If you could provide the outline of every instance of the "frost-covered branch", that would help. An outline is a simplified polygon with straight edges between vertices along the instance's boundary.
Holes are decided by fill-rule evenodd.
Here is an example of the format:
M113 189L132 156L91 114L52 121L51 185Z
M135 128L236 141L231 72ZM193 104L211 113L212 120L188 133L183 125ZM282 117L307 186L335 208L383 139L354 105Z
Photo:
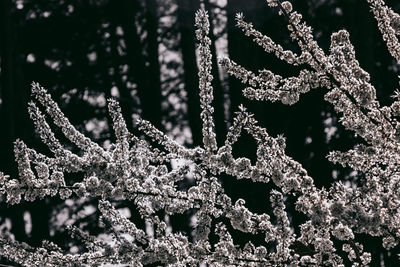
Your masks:
M59 194L61 198L92 198L97 200L102 222L113 241L108 242L74 227L69 227L72 236L85 244L87 251L75 254L63 251L55 244L45 241L42 247L35 248L5 237L0 237L0 256L22 265L72 266L109 264L190 266L204 263L214 266L345 266L344 253L355 266L369 265L371 255L357 239L357 235L362 234L381 238L383 247L390 250L397 246L400 236L400 121L400 103L398 99L389 107L381 107L377 100L375 87L371 84L369 75L361 68L347 31L343 30L332 34L329 54L325 53L314 39L311 29L288 1L267 0L268 6L279 9L281 14L287 21L291 39L302 49L300 55L285 49L244 21L243 15L237 15L237 25L260 46L288 64L304 67L297 76L285 78L268 70L262 70L255 74L229 59L221 59L220 63L228 73L250 86L243 91L245 98L262 101L279 101L285 104L295 104L302 94L325 87L325 98L341 116L340 122L348 129L359 135L365 142L346 152L333 151L328 156L329 160L360 172L366 180L363 184L351 187L337 181L327 189L315 187L313 180L299 163L285 153L285 139L281 134L273 138L244 106L240 106L222 146L217 146L212 104L213 96L208 12L201 10L196 13L196 35L199 42L199 81L203 142L202 147L188 148L173 140L146 120L138 119L137 127L149 142L143 140L129 132L116 99L107 100L116 140L106 150L79 132L68 120L46 90L37 83L32 84L33 99L28 110L41 139L51 152L51 156L46 156L30 148L21 140L15 140L15 156L18 167L18 177L10 177L0 172L0 194L6 196L8 204L17 205L23 200L32 201ZM271 210L262 214L250 210L243 199L233 199L224 189L221 176L233 180L246 179L254 183L267 184ZM397 61L400 51L397 40L399 16L381 1L369 1L390 52ZM233 156L233 147L244 131L258 144L255 163L248 158ZM169 227L167 220L159 214L167 215L191 213L192 225L188 236ZM146 226L142 228L119 212L115 205L123 199L134 204ZM250 242L243 246L238 245L231 230L264 238L264 243L257 246ZM49 118L72 145L80 151L74 152L62 144L48 122ZM291 212L300 213L305 219L298 225L293 225ZM191 180L184 189L178 187L179 182ZM83 174L72 181L67 174ZM181 162L181 166L175 167L170 162ZM290 210L293 199L296 211Z

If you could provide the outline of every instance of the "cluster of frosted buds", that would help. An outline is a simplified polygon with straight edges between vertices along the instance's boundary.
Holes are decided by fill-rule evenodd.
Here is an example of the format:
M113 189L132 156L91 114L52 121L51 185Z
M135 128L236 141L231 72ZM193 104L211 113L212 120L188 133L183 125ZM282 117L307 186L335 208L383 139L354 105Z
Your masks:
M310 88L325 87L329 89L325 97L328 102L332 103L336 111L341 114L341 122L347 129L351 130L364 139L367 145L359 145L347 152L332 152L327 159L364 173L365 183L356 188L347 187L339 183L333 185L329 192L322 190L309 191L299 197L296 205L296 209L309 215L311 221L301 225L302 236L296 240L306 245L311 243L316 250L301 258L301 263L341 264L342 260L335 251L330 235L339 240L348 240L348 245L344 246L343 251L350 252L349 259L357 265L367 265L370 261L370 254L362 251L362 246L354 242L355 233L365 233L382 237L383 246L388 249L395 248L400 238L400 199L398 194L400 157L399 159L400 123L398 119L400 112L399 98L389 107L381 107L376 98L376 91L370 80L369 74L362 69L357 59L347 31L343 30L331 35L330 55L326 55L313 38L311 28L301 21L301 15L294 11L291 4L287 1L272 0L267 2L269 6L279 8L280 14L286 18L291 38L299 44L303 57L289 51L285 51L270 38L255 30L251 24L244 22L242 13L237 16L238 25L247 36L253 37L253 41L264 48L266 52L273 53L280 59L292 65L307 64L310 68L301 70L299 76L284 78L267 70L261 70L259 76L245 69L230 59L220 59L221 65L231 74L250 86L242 91L245 97L258 100L279 101L285 104L292 104L298 101L300 93L308 92ZM381 0L367 0L378 22L378 26L392 56L399 62L400 48L397 36L400 31L400 17ZM330 258L325 262L321 261L321 257ZM323 230L318 229L315 225L324 226ZM280 182L275 177L274 182Z
M311 60L311 56L307 51L303 52L300 56L290 50L284 50L282 46L276 43L269 37L264 35L260 32L255 29L252 24L244 21L244 16L241 12L235 16L236 22L236 26L240 28L244 32L246 36L250 36L253 37L253 41L263 48L267 53L272 53L278 58L288 63L296 66L307 63Z
M15 153L20 177L16 179L0 174L0 192L7 195L8 203L18 204L23 197L30 201L59 193L62 198L68 198L72 196L101 198L99 209L102 214L102 222L114 239L113 243L107 243L75 227L71 228L72 236L82 241L91 252L73 255L63 253L58 249L53 251L50 246L39 248L27 248L15 241L5 241L0 255L23 265L34 265L40 262L50 266L55 265L81 264L128 263L136 266L159 263L164 264L192 265L204 262L222 264L249 265L295 263L299 259L290 247L296 238L290 228L282 193L273 191L270 204L274 207L273 215L277 220L275 226L268 213L258 214L249 210L242 199L234 201L225 193L217 176L221 174L228 174L234 179L249 179L255 182L268 183L272 180L276 187L287 193L302 193L316 191L313 182L301 165L285 154L285 142L283 137L272 138L242 106L227 134L225 144L218 149L215 140L212 101L210 40L208 36L209 24L207 13L201 9L196 15L197 35L199 42L200 67L199 72L200 95L203 125L203 148L188 149L171 139L148 122L140 119L137 124L139 129L162 149L158 149L130 134L122 117L120 108L115 100L108 100L108 106L116 139L106 150L90 140L74 128L45 89L36 83L32 83L32 94L36 102L30 102L29 112L43 142L47 145L54 156L48 157L28 148L20 139L15 142ZM256 247L250 243L242 248L236 245L222 223L215 230L220 240L213 244L209 240L213 220L224 216L230 225L236 230L252 234L264 235L268 247L275 247L269 252L265 246ZM190 210L194 210L192 240L187 237L169 230L166 223L157 216L159 209L168 214L181 213ZM249 158L235 158L232 153L232 147L244 130L253 137L259 146L257 153L257 162L253 166ZM117 211L111 202L120 199L133 201L147 226L154 230L153 234L141 229ZM46 113L69 141L82 151L76 155L60 143L39 107L43 107ZM186 177L193 177L188 190L178 190L177 183ZM84 173L82 181L69 182L64 173ZM174 169L167 167L173 159L186 163ZM11 255L11 249L19 250L19 255Z
M248 98L264 101L279 101L285 104L292 105L298 101L300 94L306 93L311 89L322 87L331 87L331 82L326 74L328 66L328 59L313 37L311 28L301 21L301 15L292 10L292 5L286 1L282 3L279 1L267 1L271 7L279 6L281 10L280 14L285 16L288 21L288 27L291 33L291 38L298 43L301 49L301 54L299 55L289 50L284 50L281 45L277 44L269 37L254 29L253 25L244 21L244 17L241 13L236 16L237 26L241 28L245 35L252 37L254 42L260 46L268 53L273 53L276 57L285 62L295 66L307 64L314 70L302 69L298 76L285 78L268 70L260 70L258 75L242 67L231 59L225 58L219 60L220 64L229 74L234 76L241 80L241 82L250 86L243 90L243 95Z
M259 71L258 75L246 69L230 59L224 58L219 60L220 65L226 70L228 74L232 75L239 79L242 83L251 85L243 90L243 95L247 98L253 100L253 99L261 101L270 101L272 102L279 101L284 104L291 105L295 103L299 100L300 94L307 93L311 89L329 85L329 81L320 74L321 73L310 71L305 69L300 71L299 75L291 77L285 78L272 72L272 71L264 69Z
M397 63L400 63L400 44L398 38L399 33L400 35L400 16L387 6L383 0L366 0L370 5L371 9L374 14L376 20L377 20L379 29L382 34L383 39L386 43L389 51L392 56L396 59Z

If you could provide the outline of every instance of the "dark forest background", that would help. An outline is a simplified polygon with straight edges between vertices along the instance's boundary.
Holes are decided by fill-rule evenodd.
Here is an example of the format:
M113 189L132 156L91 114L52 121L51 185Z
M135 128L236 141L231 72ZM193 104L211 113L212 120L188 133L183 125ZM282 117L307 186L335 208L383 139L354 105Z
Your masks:
M15 177L17 172L13 154L13 140L22 138L28 145L44 153L48 153L36 134L27 112L31 82L36 81L49 90L71 122L92 139L106 147L113 139L105 99L113 97L119 101L129 129L138 135L134 120L140 115L180 142L192 147L201 144L201 127L198 91L194 14L201 4L198 0L0 0L0 170ZM223 143L226 131L239 104L244 104L271 135L283 134L287 139L287 153L304 165L319 187L327 187L336 180L359 183L358 174L326 161L327 151L348 149L359 141L353 133L345 131L340 125L332 107L323 101L324 87L301 96L301 100L293 106L286 106L279 103L261 103L244 99L240 92L244 87L239 81L226 75L217 65L216 56L228 56L250 70L269 69L283 76L296 75L300 70L285 64L266 53L235 27L234 17L237 12L243 12L246 21L253 23L257 29L284 46L298 52L298 46L290 41L286 23L276 10L269 9L264 0L203 0L211 19L216 131L219 145ZM362 67L369 72L381 103L386 105L391 102L390 96L398 86L398 67L387 51L372 14L365 0L292 0L294 7L313 29L320 46L328 53L330 34L340 29L347 29ZM98 213L90 209L92 204L81 200L61 201L56 198L50 198L39 201L10 206L0 199L0 230L4 235L8 230L20 241L36 246L45 238L69 247L70 238L61 226L63 222L70 222L95 234L101 231L90 222L97 221ZM268 201L263 195L268 188L243 181L234 181L221 177L227 191L235 200L239 197L246 199L250 209L257 211ZM381 257L389 264L396 261L397 255L384 252L379 240L360 236L368 245L365 250L372 252L373 265L378 265ZM245 134L234 148L236 154L255 159L255 142ZM189 231L187 214L171 218L171 224L180 231ZM386 0L387 4L399 13L400 4L394 0ZM135 219L134 207L124 204ZM72 216L80 210L80 216Z

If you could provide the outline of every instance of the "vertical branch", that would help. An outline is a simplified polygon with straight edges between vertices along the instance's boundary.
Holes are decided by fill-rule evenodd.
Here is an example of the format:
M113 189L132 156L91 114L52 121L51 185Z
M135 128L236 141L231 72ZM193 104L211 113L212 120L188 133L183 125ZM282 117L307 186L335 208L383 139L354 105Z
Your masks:
M200 100L201 110L202 108L201 117L203 123L202 130L204 147L209 151L215 151L217 147L215 132L215 127L213 117L214 109L211 104L213 100L213 88L211 83L213 78L211 73L212 67L211 54L210 47L211 41L208 36L210 23L209 25L208 15L205 10L199 10L196 14L196 27L197 25L196 35L199 42L199 47L198 47L200 59L199 62L199 72L198 74L199 78Z
M240 31L236 26L235 17L236 12L235 7L237 0L229 0L227 6L227 15L228 47L228 51L229 57L239 61L243 57L240 51L243 44ZM228 78L229 84L229 92L231 105L230 110L231 117L230 120L232 122L234 118L235 109L242 103L243 98L241 94L241 85L240 81L230 74Z

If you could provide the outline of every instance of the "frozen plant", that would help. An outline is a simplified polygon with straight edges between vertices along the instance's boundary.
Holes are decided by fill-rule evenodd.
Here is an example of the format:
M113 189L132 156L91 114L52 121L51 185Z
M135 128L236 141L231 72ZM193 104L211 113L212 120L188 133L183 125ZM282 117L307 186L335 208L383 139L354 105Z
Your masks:
M261 34L239 13L236 18L238 26L268 53L272 53L288 64L304 67L296 77L284 78L268 70L263 70L256 74L243 68L230 59L220 59L220 63L227 71L249 86L242 91L246 98L262 101L279 101L285 104L295 104L303 94L313 88L328 87L325 99L334 106L344 126L361 137L365 142L346 152L331 152L327 159L363 173L366 182L356 187L350 187L338 182L327 189L319 189L301 165L285 154L285 140L282 136L272 137L257 122L244 106L240 107L221 147L217 146L212 104L213 96L208 14L201 9L196 15L196 35L199 42L199 77L203 146L190 149L179 144L144 120L137 120L138 127L157 147L129 133L117 102L110 98L108 105L117 141L106 150L93 142L74 128L45 89L36 83L32 84L33 101L29 104L29 113L42 140L48 147L54 156L48 157L28 148L21 139L15 142L15 153L20 177L10 177L0 172L0 193L6 196L8 204L16 205L23 199L29 201L57 195L64 199L74 195L99 199L98 207L104 224L112 234L113 242L108 242L74 227L70 227L71 235L86 244L87 252L75 254L64 252L55 244L45 241L41 248L34 248L6 237L0 239L0 255L19 264L29 266L62 266L116 264L143 266L150 264L176 266L196 266L203 263L212 266L343 266L349 261L356 267L370 264L371 255L355 237L361 234L380 238L385 249L391 250L397 246L400 236L400 101L398 92L391 106L381 106L376 98L376 90L370 82L369 74L361 68L349 39L349 33L344 30L332 34L329 54L325 53L314 39L311 29L287 1L267 0L268 6L280 9L279 13L287 20L291 38L299 44L301 54L286 50L267 36ZM269 192L271 209L269 213L257 214L248 209L243 198L234 201L225 193L218 176L225 173L232 179L247 179L254 182L270 183L274 189ZM400 33L400 16L379 0L368 0L391 55L400 63L400 46L397 38ZM186 236L168 229L168 224L158 216L160 210L168 214L182 213L189 210L194 211L192 236ZM232 156L232 146L245 130L257 142L257 159L254 165L248 158ZM113 205L113 201L121 199L131 201L136 205L141 216L154 233L142 229L120 213ZM81 150L76 154L65 148L55 136L38 104L44 108L45 112L70 142ZM236 244L230 228L252 235L264 235L264 244L256 246L249 241L244 247ZM292 225L285 200L288 196L296 198L296 210L308 218L300 225ZM84 172L83 181L71 184L64 174ZM178 190L177 183L189 176L194 179L186 191ZM175 170L167 167L173 159L185 163ZM217 240L211 240L211 235L217 236Z

